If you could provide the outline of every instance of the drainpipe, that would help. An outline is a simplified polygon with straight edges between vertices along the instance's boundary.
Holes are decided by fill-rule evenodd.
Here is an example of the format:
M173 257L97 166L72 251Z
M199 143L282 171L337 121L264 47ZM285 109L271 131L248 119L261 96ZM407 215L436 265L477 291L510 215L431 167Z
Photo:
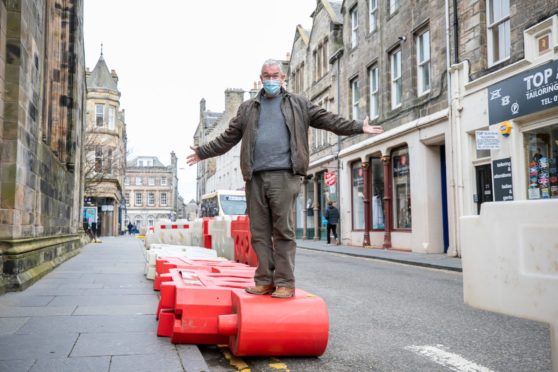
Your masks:
M449 6L449 0L445 0L446 43L447 98L448 110L448 133L450 141L449 152L450 150L450 157L451 171L449 179L449 194L453 212L451 217L452 223L449 230L451 254L454 256L459 256L458 244L459 232L459 217L461 209L459 206L461 203L460 198L461 194L458 189L460 185L458 178L459 156L461 147L459 138L460 134L457 127L456 119L454 117L452 101L453 102L452 87L450 50L451 31L454 31L454 40L455 44L454 57L456 63L458 58L457 51L457 14L456 0L453 1L454 21L452 30L450 25Z

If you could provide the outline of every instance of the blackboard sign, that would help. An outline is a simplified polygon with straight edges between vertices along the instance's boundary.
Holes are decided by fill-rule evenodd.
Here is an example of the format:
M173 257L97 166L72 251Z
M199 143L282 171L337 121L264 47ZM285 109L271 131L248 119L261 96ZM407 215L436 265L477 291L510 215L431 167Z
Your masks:
M513 186L512 181L511 158L503 158L505 159L494 160L492 166L493 179L494 191L494 201L509 201L513 200Z
M552 61L550 62L507 79L491 86L488 89L489 124L496 124L511 119L553 107L558 105L558 61Z

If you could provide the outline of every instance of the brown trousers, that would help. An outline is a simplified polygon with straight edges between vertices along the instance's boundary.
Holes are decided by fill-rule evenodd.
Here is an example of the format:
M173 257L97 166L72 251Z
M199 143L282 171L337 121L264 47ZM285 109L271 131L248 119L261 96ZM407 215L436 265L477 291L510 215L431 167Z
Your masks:
M296 247L293 211L295 200L300 190L302 180L301 176L294 175L289 171L265 171L254 174L251 180L246 183L247 208L250 221L250 226L252 237L251 242L258 259L258 266L255 273L254 280L257 285L274 285L278 287L284 287L295 288L294 272Z

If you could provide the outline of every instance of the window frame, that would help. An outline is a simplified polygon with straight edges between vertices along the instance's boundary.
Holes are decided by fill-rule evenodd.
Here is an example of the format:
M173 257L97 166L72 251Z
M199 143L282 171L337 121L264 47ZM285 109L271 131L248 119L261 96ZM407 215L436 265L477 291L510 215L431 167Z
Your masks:
M359 120L359 112L360 90L360 84L358 76L354 76L350 81L350 91L351 95L350 108L350 115L352 120Z
M108 105L107 110L107 121L108 129L110 130L114 130L115 128L116 117L115 116L115 110L114 106L110 105Z
M389 0L388 6L389 8L389 14L390 16L396 13L398 9L399 9L401 5L400 0Z
M143 206L143 193L141 192L136 192L138 191L134 192L135 203L134 206Z
M167 177L165 176L161 176L160 182L161 186L167 186Z
M168 202L167 193L165 192L161 192L160 195L160 206L168 206ZM164 201L163 199L164 197Z
M358 44L358 27L359 29L358 21L359 23L358 16L358 9L357 4L350 10L351 24L350 22L351 28L351 49L357 48Z
M95 116L96 120L95 122L97 127L102 127L104 126L105 116L105 106L106 105L97 103L96 105L95 103Z
M377 63L368 68L369 88L369 107L368 114L371 121L379 117L380 113L379 87L379 69ZM374 114L373 110L374 106L376 109Z
M487 18L486 22L487 26L487 48L488 66L490 67L501 63L511 58L511 19L510 14L511 12L509 0L487 0ZM505 54L507 51L507 56L501 57L499 49L498 53L499 57L496 61L494 52L495 42L495 38L494 36L497 30L500 36L500 32L499 28L502 24L504 27ZM501 12L505 9L502 7L502 3L507 2L507 14L496 20L494 16L494 2L499 2ZM500 40L498 40L498 46L500 46Z
M371 33L375 32L378 28L378 0L369 0L368 2L369 14L369 21L368 28L369 26L368 32Z
M155 192L148 192L147 205L150 206L154 206L155 204Z
M431 91L431 60L430 45L431 47L430 31L428 27L417 34L415 39L416 41L416 52L417 74L417 96L423 96ZM425 88L423 74L426 67L428 71L428 82L426 90ZM424 46L424 35L428 34L428 46L427 50L423 50ZM421 61L421 52L428 52L428 57Z
M391 109L393 110L401 107L402 103L402 67L401 48L397 48L390 53L390 76L391 86L390 93ZM395 74L395 68L398 67L398 75ZM398 98L398 102L395 102L394 98ZM399 93L396 97L395 92ZM398 58L395 57L398 56Z
M143 177L137 176L135 178L135 186L142 186L143 181L142 178Z

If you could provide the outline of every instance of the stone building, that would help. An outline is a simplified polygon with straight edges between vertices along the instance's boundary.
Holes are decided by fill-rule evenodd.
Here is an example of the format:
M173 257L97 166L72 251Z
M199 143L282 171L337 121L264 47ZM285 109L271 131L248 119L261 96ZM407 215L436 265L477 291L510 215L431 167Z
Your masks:
M124 228L123 180L126 163L126 136L125 113L120 107L120 93L118 89L118 77L114 69L110 72L101 51L100 57L93 70L86 72L87 88L86 133L84 142L85 160L84 168L85 182L84 186L85 194L85 215L84 222L100 236L117 236Z
M167 219L176 220L178 212L178 201L177 186L178 182L177 173L177 158L174 152L171 152L171 165L165 166L157 157L151 156L140 156L135 158L127 163L126 174L124 181L124 191L126 203L126 212L124 225L127 226L129 222L136 225L138 228L154 226L155 222L160 219Z
M215 163L215 173L207 178L205 193L209 193L219 190L244 190L244 182L240 168L240 142L226 153L214 159ZM215 124L211 132L207 137L208 142L226 130L229 124L230 120L234 118L240 105L244 100L244 90L240 89L225 89L225 109Z
M206 100L202 98L200 102L200 115L199 122L194 135L194 146L199 146L206 143L210 140L212 131L220 117L222 116L222 113L207 110L206 105ZM206 186L208 179L215 174L216 158L211 158L197 164L197 174L196 183L197 201L201 200L201 196L207 193Z
M0 0L0 142L0 266L2 270L0 280L0 291L24 289L60 263L78 253L84 236L81 226L82 198L83 194L82 155L81 151L84 126L84 103L86 91L83 34L83 0L61 0L57 2L42 0Z
M311 16L313 21L311 30L305 30L299 25L296 29L288 72L289 82L288 89L294 92L305 96L315 104L329 111L336 113L340 112L340 102L337 97L339 93L337 81L339 63L331 63L332 55L335 62L342 54L343 41L342 36L343 26L341 10L341 1L320 0ZM341 138L325 130L311 128L309 135L310 165L308 171L309 179L304 180L304 187L297 201L296 213L297 235L303 238L325 239L325 227L321 223L321 216L325 211L328 200L337 201L338 185L327 186L324 182L324 174L328 171L336 174L339 165L336 156Z
M306 52L304 92L312 100L345 117L361 120L368 116L372 124L384 126L385 134L373 137L362 135L338 138L328 135L321 137L315 130L311 146L315 150L311 161L309 185L303 190L297 213L306 214L307 226L302 225L303 237L318 239L326 238L307 227L319 224L321 211L326 199L336 200L342 216L340 225L342 241L347 244L399 249L426 253L447 251L450 246L447 232L450 224L445 193L446 143L448 123L446 39L445 34L445 1L435 0L409 3L396 1L384 2L373 0L345 0L340 4L334 1L318 0ZM335 189L325 185L325 171L336 174ZM296 67L291 60L291 81L296 79ZM294 50L303 47L295 37ZM293 56L300 55L299 51L293 50ZM301 227L297 217L297 229Z
M497 0L489 2L470 0L457 3L457 9L452 9L451 18L456 20L457 28L452 29L452 45L450 77L451 85L452 119L455 136L452 144L455 154L456 187L453 191L455 198L460 201L455 212L457 217L481 213L481 203L490 201L503 202L514 200L539 200L543 203L547 200L558 198L558 62L558 1L535 0L531 1ZM488 134L493 142L489 145L483 140Z

